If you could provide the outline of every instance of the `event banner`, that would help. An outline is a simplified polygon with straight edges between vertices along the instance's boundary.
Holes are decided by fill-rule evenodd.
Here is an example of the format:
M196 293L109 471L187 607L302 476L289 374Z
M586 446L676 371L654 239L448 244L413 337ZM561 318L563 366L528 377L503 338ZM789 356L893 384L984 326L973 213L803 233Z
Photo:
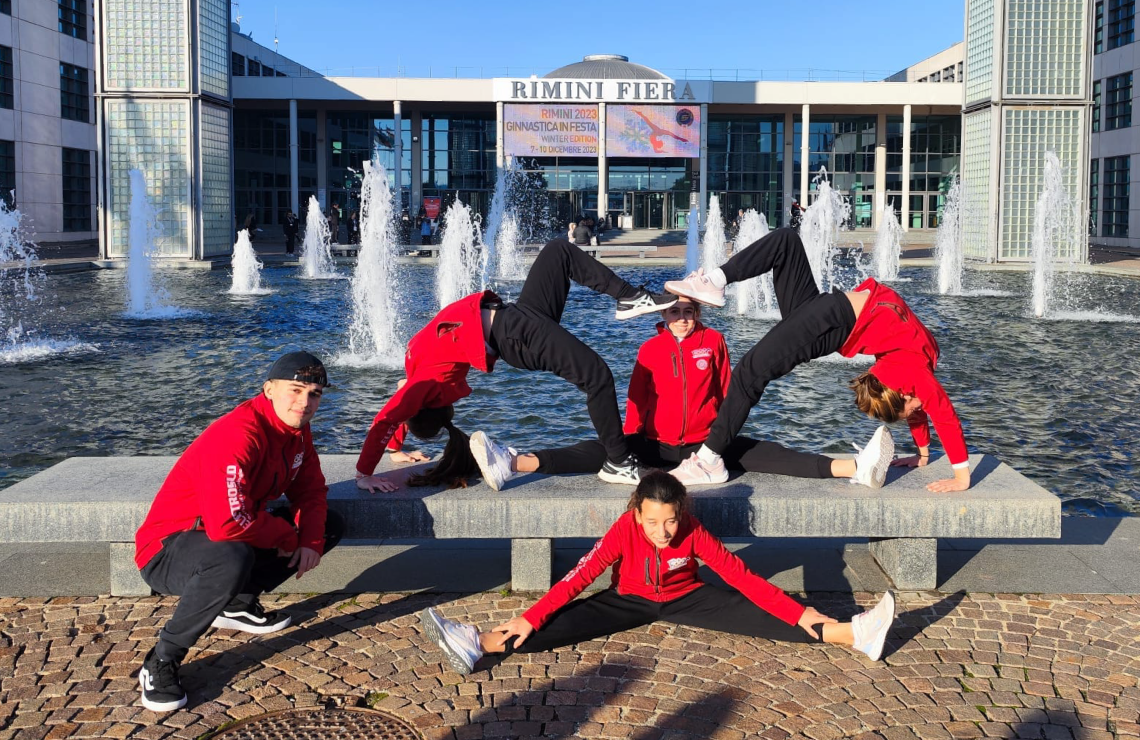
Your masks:
M598 157L599 146L598 105L563 105L505 104L503 114L504 138L504 153L509 156L533 156Z
M606 109L606 157L663 157L700 158L700 106L654 105L625 105L607 104Z

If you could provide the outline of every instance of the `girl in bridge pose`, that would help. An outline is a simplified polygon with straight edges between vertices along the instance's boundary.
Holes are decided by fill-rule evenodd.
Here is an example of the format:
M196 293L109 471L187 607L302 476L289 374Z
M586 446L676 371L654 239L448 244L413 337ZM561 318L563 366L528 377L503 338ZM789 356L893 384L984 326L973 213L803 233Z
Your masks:
M819 642L847 645L878 661L894 617L894 596L888 591L874 607L844 623L798 603L763 578L753 573L688 511L686 488L668 473L653 470L642 478L630 498L628 509L575 567L529 610L481 634L476 627L442 617L433 607L421 612L421 623L428 638L442 649L453 669L466 676L484 655L547 651L660 621L747 636L796 643ZM736 590L728 590L704 584L697 575L699 558ZM587 598L575 600L579 594L613 564L612 586Z

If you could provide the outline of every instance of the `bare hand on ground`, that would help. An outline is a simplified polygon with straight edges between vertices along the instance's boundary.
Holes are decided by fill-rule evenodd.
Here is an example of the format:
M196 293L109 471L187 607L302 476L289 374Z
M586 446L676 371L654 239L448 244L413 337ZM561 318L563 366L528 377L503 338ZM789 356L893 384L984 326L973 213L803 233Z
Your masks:
M933 492L948 492L963 491L969 489L969 483L954 478L949 479L944 479L935 481L927 485L927 489Z
M356 484L358 488L374 493L381 492L393 492L399 489L398 484L381 475L370 475L361 477L356 479Z
M929 457L925 457L918 455L898 458L891 462L891 467L921 467L926 466L929 462Z
M498 633L503 633L503 643L512 636L519 636L512 645L516 648L520 647L527 638L533 633L534 629L526 619L521 616L517 616L495 627L492 631Z
M393 463L401 463L424 462L429 460L428 456L418 450L414 450L409 452L397 451L391 451L390 458Z
M822 639L822 634L817 635L813 627L819 624L833 624L839 621L834 618L826 616L811 607L807 607L797 623L797 625L810 635Z

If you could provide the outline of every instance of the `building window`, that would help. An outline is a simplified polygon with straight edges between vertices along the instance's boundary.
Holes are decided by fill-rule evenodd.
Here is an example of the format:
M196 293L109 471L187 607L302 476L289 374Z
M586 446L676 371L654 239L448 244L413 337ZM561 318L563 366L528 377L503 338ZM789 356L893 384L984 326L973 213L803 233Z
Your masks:
M1098 210L1100 161L1093 158L1090 162L1089 193L1089 220L1088 235L1095 236L1097 232L1097 218Z
M1102 207L1102 237L1128 237L1129 197L1130 156L1104 158L1104 187Z
M91 231L91 175L90 152L87 150L62 148L63 226L63 232Z
M1133 72L1111 77L1106 80L1105 103L1106 101L1105 127L1106 131L1129 127L1131 123L1132 101L1132 84Z
M88 78L88 69L60 63L61 118L85 122L90 122L90 112Z
M59 32L83 40L87 40L87 27L86 0L60 0L58 6Z
M266 77L271 77L275 76L275 69L267 65L262 65L261 76Z
M247 59L247 75L253 77L257 77L261 76L261 66L259 62L252 59Z
M16 177L15 162L15 146L14 141L0 140L0 197L9 208L15 206L15 199L14 194Z
M0 0L0 13L10 15L12 14L11 5L11 0Z
M1101 89L1102 85L1101 81L1095 81L1093 85L1092 129L1092 133L1100 132L1102 93Z
M231 52L231 76L246 76L246 60L244 56L235 52Z
M1134 42L1135 14L1135 0L1109 0L1109 6L1107 22L1107 49L1113 49Z
M12 109L14 106L14 86L13 63L13 53L11 47L0 46L0 108L5 108Z
M1101 0L1095 3L1094 42L1094 53L1097 54L1104 52L1104 2Z

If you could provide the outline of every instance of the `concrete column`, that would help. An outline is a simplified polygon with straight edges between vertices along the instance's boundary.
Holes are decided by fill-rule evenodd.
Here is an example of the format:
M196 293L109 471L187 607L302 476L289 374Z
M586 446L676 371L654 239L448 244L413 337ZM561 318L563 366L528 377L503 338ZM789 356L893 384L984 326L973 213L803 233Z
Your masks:
M496 165L498 169L505 168L506 154L504 150L504 124L503 120L504 110L504 103L500 101L496 103Z
M328 200L327 195L328 183L327 160L327 151L328 143L327 139L326 110L322 108L317 110L316 120L317 126L317 148L316 152L317 176L317 196L322 210L326 209Z
M879 113L876 122L874 196L874 205L872 226L877 229L880 225L886 200L886 113Z
M701 124L700 141L699 176L699 196L700 218L699 224L703 225L707 223L706 215L708 203L708 103L702 103L700 107Z
M511 586L513 591L544 591L551 588L553 556L553 544L551 539L511 539Z
M393 176L394 190L398 200L402 205L402 155L403 151L402 132L402 102L396 99L393 104L394 140L394 151L395 163Z
M294 214L299 214L299 148L298 115L297 100L292 98L289 102L289 145L290 167L290 208Z
M801 165L799 189L799 201L802 207L806 209L809 204L808 196L810 171L809 160L810 109L810 104L803 104L802 109L801 136Z
M411 151L411 175L412 181L410 185L410 211L413 217L417 214L422 200L422 185L423 181L422 164L422 153L423 149L422 134L422 120L420 111L416 110L411 113L411 132L412 136Z
M908 103L903 110L903 122L902 126L903 140L902 163L901 173L902 181L902 192L899 213L900 222L904 232L909 231L909 205L910 185L911 123L912 107Z
M606 155L606 105L603 101L598 104L599 111L598 122L599 130L598 161L598 217L599 223L604 219L607 211L608 197Z
M793 182L794 176L794 114L789 111L784 116L783 156L783 207L781 211L781 221L785 227L790 225L782 220L790 207L796 188Z

